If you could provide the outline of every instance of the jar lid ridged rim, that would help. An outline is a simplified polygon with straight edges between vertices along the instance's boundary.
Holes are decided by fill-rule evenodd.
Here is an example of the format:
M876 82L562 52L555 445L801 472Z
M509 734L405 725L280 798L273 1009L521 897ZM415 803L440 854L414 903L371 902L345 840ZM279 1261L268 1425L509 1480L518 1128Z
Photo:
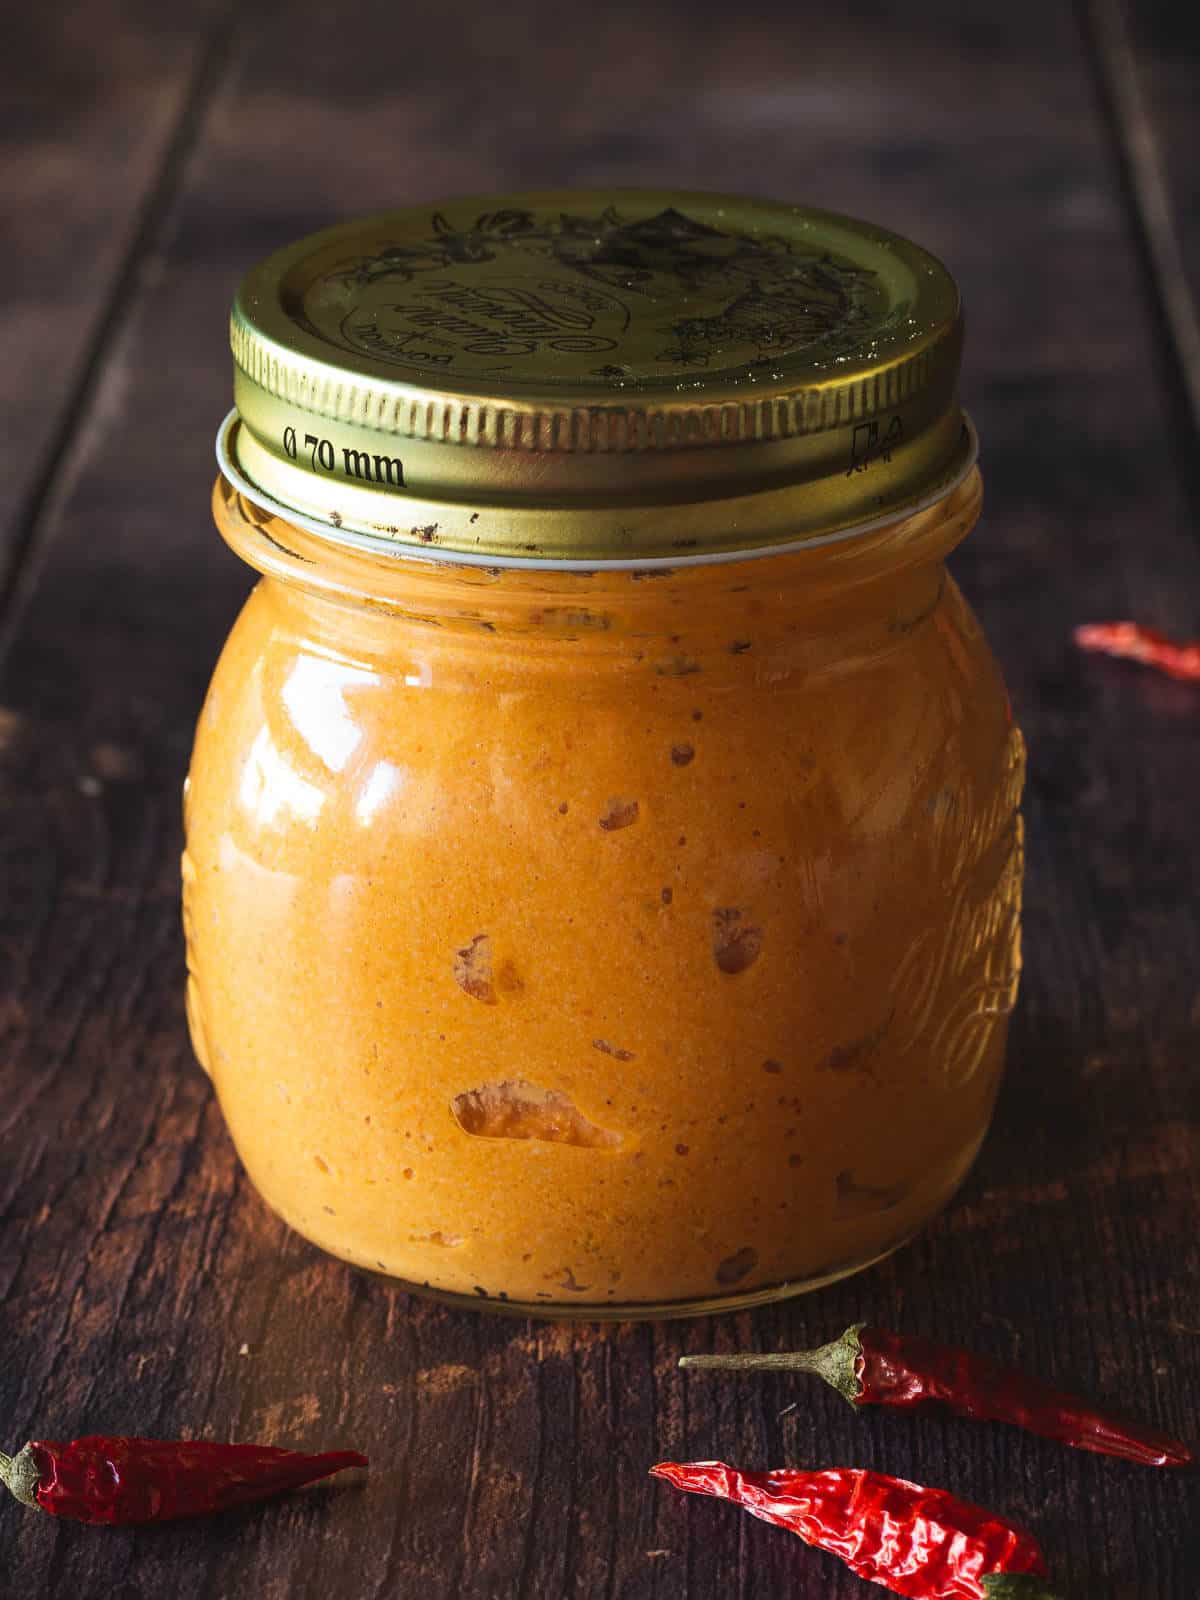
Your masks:
M673 570L686 567L722 564L801 552L861 538L908 517L916 517L951 496L976 468L979 454L978 434L968 413L962 412L962 451L951 472L901 511L890 510L862 522L830 531L746 548L695 550L666 556L618 557L606 559L519 555L497 556L489 550L402 543L387 535L356 530L295 509L280 501L245 475L238 462L237 441L242 421L236 408L227 413L217 433L215 454L219 470L236 491L263 512L304 529L336 545L377 556L476 567L591 573L597 570Z
M957 388L963 318L955 283L937 259L897 234L832 213L727 196L650 190L540 192L445 201L339 225L287 246L247 273L230 319L239 428L232 434L240 475L292 512L400 547L509 560L642 563L810 540L911 506L962 463L964 433Z

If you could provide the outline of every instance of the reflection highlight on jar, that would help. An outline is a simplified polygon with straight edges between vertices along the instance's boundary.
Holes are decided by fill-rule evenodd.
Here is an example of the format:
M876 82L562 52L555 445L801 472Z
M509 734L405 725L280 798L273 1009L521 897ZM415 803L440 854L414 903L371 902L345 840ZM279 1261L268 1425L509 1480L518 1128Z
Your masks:
M332 773L342 772L362 741L363 733L346 701L346 690L378 683L378 675L367 669L315 655L301 655L294 662L282 686L281 699L292 726L309 751Z
M275 744L269 728L263 726L254 738L243 765L238 794L242 807L252 814L257 823L267 825L292 819L315 823L323 808L325 797L320 789L296 772Z
M365 826L370 825L389 801L399 795L405 785L407 774L392 762L380 759L370 770L357 795L354 806L354 814L358 822Z

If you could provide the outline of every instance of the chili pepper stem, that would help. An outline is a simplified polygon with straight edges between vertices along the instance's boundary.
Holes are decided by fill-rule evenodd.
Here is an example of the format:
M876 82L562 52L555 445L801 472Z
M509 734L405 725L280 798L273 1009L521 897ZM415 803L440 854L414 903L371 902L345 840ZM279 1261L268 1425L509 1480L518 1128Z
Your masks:
M804 1372L819 1376L857 1409L861 1387L858 1368L862 1353L859 1333L865 1323L850 1326L837 1340L813 1350L772 1354L744 1354L683 1356L678 1361L679 1368L744 1371Z
M0 1479L17 1500L28 1506L38 1506L35 1492L40 1480L40 1472L28 1443L12 1458L0 1452Z
M988 1600L1060 1600L1059 1596L1046 1587L1044 1580L1034 1576L1018 1574L998 1574L985 1576L980 1580Z

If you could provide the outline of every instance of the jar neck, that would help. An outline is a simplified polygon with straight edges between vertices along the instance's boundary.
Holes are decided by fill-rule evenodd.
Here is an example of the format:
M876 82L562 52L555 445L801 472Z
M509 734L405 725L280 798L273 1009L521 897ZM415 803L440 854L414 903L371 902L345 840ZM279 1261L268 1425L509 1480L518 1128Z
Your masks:
M396 623L437 630L442 642L501 634L513 641L579 644L627 651L639 641L655 645L664 661L663 646L675 646L682 672L696 651L740 652L751 622L759 639L839 631L867 617L901 635L937 603L943 559L971 530L979 514L982 490L977 469L945 499L918 513L859 535L809 548L718 563L684 562L669 567L572 570L468 566L450 561L393 557L328 539L261 510L219 476L212 497L217 528L233 550L259 572L283 585L289 596L335 625L337 614L353 609L356 632L381 630L393 639Z

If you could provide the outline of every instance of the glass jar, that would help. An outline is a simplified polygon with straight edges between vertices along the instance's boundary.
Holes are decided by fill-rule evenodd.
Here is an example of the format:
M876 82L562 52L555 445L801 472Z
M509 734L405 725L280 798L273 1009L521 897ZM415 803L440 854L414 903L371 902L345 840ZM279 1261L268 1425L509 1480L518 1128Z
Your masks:
M973 439L957 405L958 303L944 269L903 240L837 218L704 197L625 194L512 197L355 223L283 251L246 280L234 315L239 407L223 427L214 509L221 534L263 576L232 631L199 722L188 795L184 887L191 1032L252 1181L281 1217L329 1252L447 1298L551 1315L660 1316L751 1304L831 1282L896 1248L948 1201L975 1157L991 1115L1018 978L1023 749L993 657L943 562L980 511ZM747 402L735 387L757 370L764 387Z

